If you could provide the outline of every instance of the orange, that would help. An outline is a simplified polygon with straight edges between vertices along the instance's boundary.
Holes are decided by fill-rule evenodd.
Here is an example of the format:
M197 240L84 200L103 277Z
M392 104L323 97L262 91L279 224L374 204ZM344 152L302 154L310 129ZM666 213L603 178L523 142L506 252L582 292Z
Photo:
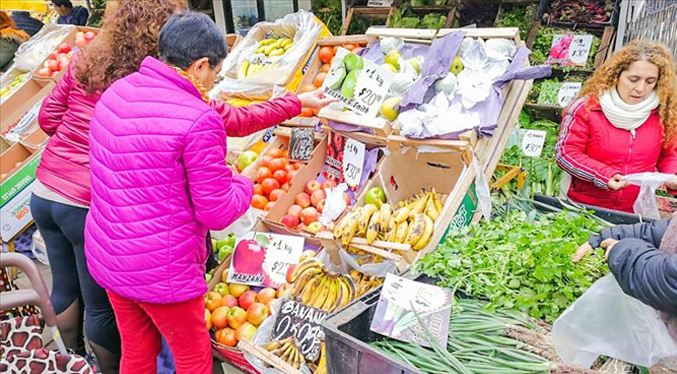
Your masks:
M251 206L257 209L259 209L263 210L268 202L268 199L261 195L253 195L252 200Z
M319 56L320 60L325 63L329 63L334 56L335 53L333 52L331 47L323 47L320 49Z
M320 72L325 73L327 73L329 70L331 65L327 64L323 64L321 68Z
M302 87L299 93L311 92L317 90L318 86L317 88L314 84L310 83L311 84L306 84L306 85Z
M318 87L321 87L327 76L327 73L320 72L316 77L314 81L314 85Z

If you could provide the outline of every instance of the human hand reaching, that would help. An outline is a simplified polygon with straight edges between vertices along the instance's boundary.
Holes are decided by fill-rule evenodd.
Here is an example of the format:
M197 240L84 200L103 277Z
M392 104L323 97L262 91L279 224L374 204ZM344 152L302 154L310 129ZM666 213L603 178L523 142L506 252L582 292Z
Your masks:
M314 91L302 93L297 96L301 102L303 108L309 108L318 111L332 103L339 101L338 99L326 96L323 89L319 89Z
M628 186L628 182L623 175L619 174L615 174L608 182L607 185L611 190L616 191L617 191Z

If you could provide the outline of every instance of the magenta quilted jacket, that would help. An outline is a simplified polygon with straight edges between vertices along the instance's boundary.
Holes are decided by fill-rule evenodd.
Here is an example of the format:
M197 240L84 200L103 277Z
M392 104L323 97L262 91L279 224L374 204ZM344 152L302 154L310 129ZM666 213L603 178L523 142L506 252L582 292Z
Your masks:
M138 72L119 80L104 92L95 108L90 130L91 208L86 222L85 243L88 266L93 277L102 286L132 300L153 303L174 303L200 297L207 291L204 276L207 255L206 236L210 229L217 230L225 228L243 214L250 205L253 189L252 183L246 178L233 176L226 164L226 134L222 117L201 99L199 92L191 83L163 63L147 56ZM295 97L283 102L288 114L300 111L300 104ZM232 122L242 121L237 111L233 111ZM226 123L226 128L238 126Z

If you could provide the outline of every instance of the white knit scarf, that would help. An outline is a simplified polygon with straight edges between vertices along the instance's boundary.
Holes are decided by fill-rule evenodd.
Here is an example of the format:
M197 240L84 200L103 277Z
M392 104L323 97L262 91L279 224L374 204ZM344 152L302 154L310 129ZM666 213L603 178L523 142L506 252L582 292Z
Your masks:
M598 98L602 109L607 119L617 128L630 131L634 138L636 129L646 122L650 115L652 110L658 107L660 100L655 90L651 92L645 100L637 104L628 104L621 99L616 89L614 88L607 91Z

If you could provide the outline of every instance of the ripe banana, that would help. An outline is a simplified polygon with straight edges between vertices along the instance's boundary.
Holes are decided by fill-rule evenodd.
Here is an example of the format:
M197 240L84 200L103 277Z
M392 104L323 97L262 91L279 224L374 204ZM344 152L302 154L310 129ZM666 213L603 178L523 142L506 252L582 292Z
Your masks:
M247 60L245 60L240 66L238 70L237 77L237 79L243 79L247 77L248 75L248 71L250 67L250 62Z
M412 249L417 251L424 248L431 241L434 228L434 223L432 219L428 215L424 215L425 226L424 227L423 233L421 237L418 242L412 246Z
M361 213L361 209L358 209L355 213L349 217L341 237L341 241L344 246L347 246L353 238L357 233L358 223L359 217Z
M413 245L417 243L421 238L425 229L425 215L420 213L415 214L413 222L409 226L409 228L404 243L405 244Z
M383 230L388 227L388 224L392 215L393 211L392 206L389 204L383 204L380 209L380 226L381 230Z
M386 227L384 235L384 241L390 242L394 242L395 240L397 226L393 217L391 216Z
M395 233L395 237L394 242L399 243L404 243L405 240L408 232L408 228L409 226L406 220L397 225L397 227Z
M426 206L427 201L429 197L429 195L428 194L424 194L418 198L413 205L412 209L411 207L412 214L418 214L423 212Z
M324 276L318 288L313 294L310 301L310 306L319 309L323 306L329 294L329 290L328 283L331 278Z
M323 269L322 268L322 264L316 258L312 258L307 261L301 264L296 268L292 274L291 279L291 283L295 283L297 279L307 272L316 273L321 273Z
M439 211L437 212L441 212L443 208L443 205L440 199L439 195L435 190L433 187L432 192L433 199L436 209Z
M335 305L335 309L343 306L349 303L351 299L350 296L350 290L348 284L343 279L339 279L339 286L340 290L339 297Z
M320 357L317 365L317 369L312 373L314 374L325 374L327 373L326 366L326 349L325 342L321 342L321 348Z
M366 233L371 217L374 213L378 211L378 209L375 205L371 204L367 204L362 207L362 212L359 218L358 223L358 234L362 234Z
M333 310L338 296L339 290L338 282L336 278L330 278L327 288L330 290L327 297L320 309L330 314Z
M315 276L309 280L303 287L303 289L300 293L299 297L302 304L306 305L310 302L311 298L311 296L315 290L318 285L319 281L320 281L319 276Z
M411 214L410 210L406 207L401 207L403 208L399 208L393 215L393 219L394 218L396 224L399 224L405 221L409 218Z
M436 207L434 201L434 197L433 199L432 193L430 193L426 203L426 207L425 208L424 213L431 218L433 222L437 220L439 216L439 211Z
M381 223L380 217L381 213L382 212L378 211L373 214L369 223L366 235L367 244L371 244L375 239L376 241L377 236L380 231L380 221Z

